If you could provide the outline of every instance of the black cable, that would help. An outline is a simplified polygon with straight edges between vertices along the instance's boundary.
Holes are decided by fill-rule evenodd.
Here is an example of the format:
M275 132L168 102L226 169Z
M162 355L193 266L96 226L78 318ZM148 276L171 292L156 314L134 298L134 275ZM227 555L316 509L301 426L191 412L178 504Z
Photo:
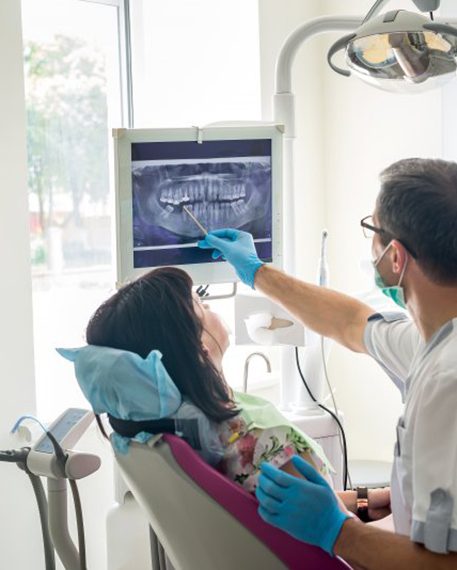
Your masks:
M57 460L63 470L63 475L65 475L65 466L67 455L54 436L51 431L45 431L46 435L50 440L52 444Z
M80 570L87 570L86 559L86 548L85 543L84 524L83 519L81 502L78 488L75 480L69 478L70 487L72 492L75 509L76 519L77 524L78 542L78 546L80 562Z
M55 556L54 547L51 540L49 530L47 501L44 489L40 478L29 471L25 470L32 484L35 495L37 501L41 525L45 558L45 566L46 570L55 570Z
M432 11L430 11L430 18L433 22L434 20L434 15Z
M10 450L0 450L0 462L7 462L16 463L20 468L25 469L27 456L30 451L30 447L24 447L20 449Z
M80 570L87 570L86 559L85 539L84 532L84 527L81 502L76 482L72 479L69 480L74 502L77 525L79 554L80 562ZM53 446L58 465L60 466L62 476L66 479L65 467L67 455L54 436L51 431L46 431L46 435L50 440Z
M18 450L10 450L0 451L0 462L13 462L29 476L37 502L39 513L42 532L46 570L55 570L55 558L54 547L51 540L49 530L47 500L40 478L31 472L27 467L27 457L31 447L25 447Z
M296 364L299 374L306 389L311 399L322 409L332 416L336 422L341 432L343 443L343 489L347 491L348 481L348 466L347 445L345 433L344 429L337 415L325 406L319 403L312 393L302 372L300 364L299 357L298 347L295 347Z

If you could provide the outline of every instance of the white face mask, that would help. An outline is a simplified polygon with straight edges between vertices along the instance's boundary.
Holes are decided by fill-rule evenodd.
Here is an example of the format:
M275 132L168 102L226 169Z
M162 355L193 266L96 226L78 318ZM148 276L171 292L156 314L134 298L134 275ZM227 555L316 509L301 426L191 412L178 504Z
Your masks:
M399 279L397 286L390 286L386 285L377 268L378 265L393 243L391 241L378 258L379 259L373 261L373 265L375 270L375 283L386 296L394 301L399 306L404 309L406 308L406 303L404 289L401 285L408 263L408 258L407 258Z

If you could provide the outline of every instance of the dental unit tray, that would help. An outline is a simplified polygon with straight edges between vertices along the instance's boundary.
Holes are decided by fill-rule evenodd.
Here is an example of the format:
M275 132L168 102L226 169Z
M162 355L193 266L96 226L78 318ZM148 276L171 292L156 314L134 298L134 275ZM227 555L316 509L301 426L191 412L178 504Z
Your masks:
M48 430L66 453L65 472L61 472L61 466L51 441L46 433L37 441L30 451L27 458L27 468L36 475L51 478L60 478L79 479L88 475L97 470L100 464L99 458L91 454L70 451L87 429L92 422L94 417L93 413L85 409L69 408L64 412L49 426Z
M202 228L208 231L228 227L249 231L253 236L259 257L266 262L272 262L281 268L282 205L282 127L268 122L243 125L215 125L202 128L146 129L113 129L115 159L117 283L118 287L157 266L179 266L190 274L196 284L235 283L238 279L232 267L225 261L212 259L210 250L203 250L197 247L197 241L205 236ZM199 221L200 227L192 217Z
M86 570L84 532L80 499L75 480L86 477L97 471L101 463L100 458L96 455L74 451L70 449L75 445L93 421L94 415L91 411L77 408L69 408L58 417L32 447L26 447L16 450L0 451L0 462L13 462L28 475L32 483L39 509L44 546L46 570L56 570L54 548L66 570ZM78 533L78 550L74 545L68 529L67 510L67 478L69 480L74 499ZM47 498L40 477L47 477ZM21 422L30 416L24 416L17 423L13 431L17 429Z

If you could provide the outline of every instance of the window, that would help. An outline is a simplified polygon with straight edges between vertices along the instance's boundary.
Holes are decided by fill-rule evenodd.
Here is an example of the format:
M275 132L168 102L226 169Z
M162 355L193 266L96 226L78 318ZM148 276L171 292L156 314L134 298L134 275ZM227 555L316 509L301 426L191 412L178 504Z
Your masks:
M119 51L118 10L114 2L110 5L72 0L22 0L27 123L28 175L32 269L35 352L38 414L45 418L54 417L65 406L83 404L70 367L54 352L54 347L81 345L84 341L84 327L90 315L113 287L111 256L110 127L122 125Z
M122 55L127 54L122 29L122 0L22 0L27 115L28 173L33 292L34 328L38 415L43 418L52 418L70 405L86 405L74 381L72 367L53 351L56 346L79 346L83 344L85 326L96 307L114 291L114 273L111 238L113 203L110 129L124 125L122 103L126 103ZM131 5L131 18L134 127L203 125L213 121L260 119L260 72L257 0L163 0L155 2L136 0ZM240 384L242 360L229 357L228 380ZM219 309L228 316L231 312L231 301L221 301Z
M161 0L157 1L141 0L131 3L133 91L136 127L185 127L195 125L202 126L214 121L241 120L261 120L260 83L260 50L257 0Z

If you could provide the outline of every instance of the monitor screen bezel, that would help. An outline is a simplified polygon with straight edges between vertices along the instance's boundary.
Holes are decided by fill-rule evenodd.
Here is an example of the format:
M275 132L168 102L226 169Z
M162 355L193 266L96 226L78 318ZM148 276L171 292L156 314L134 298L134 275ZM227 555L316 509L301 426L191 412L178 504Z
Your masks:
M139 129L113 128L115 176L115 234L117 287L124 285L156 267L147 267L135 268L133 260L132 167L131 143L194 141L197 145L200 136L202 141L221 140L240 140L271 139L272 199L272 263L278 267L282 267L282 159L283 129L281 125L223 126L201 128ZM235 282L239 280L231 265L225 261L214 263L184 264L176 266L189 273L195 284L206 284Z

